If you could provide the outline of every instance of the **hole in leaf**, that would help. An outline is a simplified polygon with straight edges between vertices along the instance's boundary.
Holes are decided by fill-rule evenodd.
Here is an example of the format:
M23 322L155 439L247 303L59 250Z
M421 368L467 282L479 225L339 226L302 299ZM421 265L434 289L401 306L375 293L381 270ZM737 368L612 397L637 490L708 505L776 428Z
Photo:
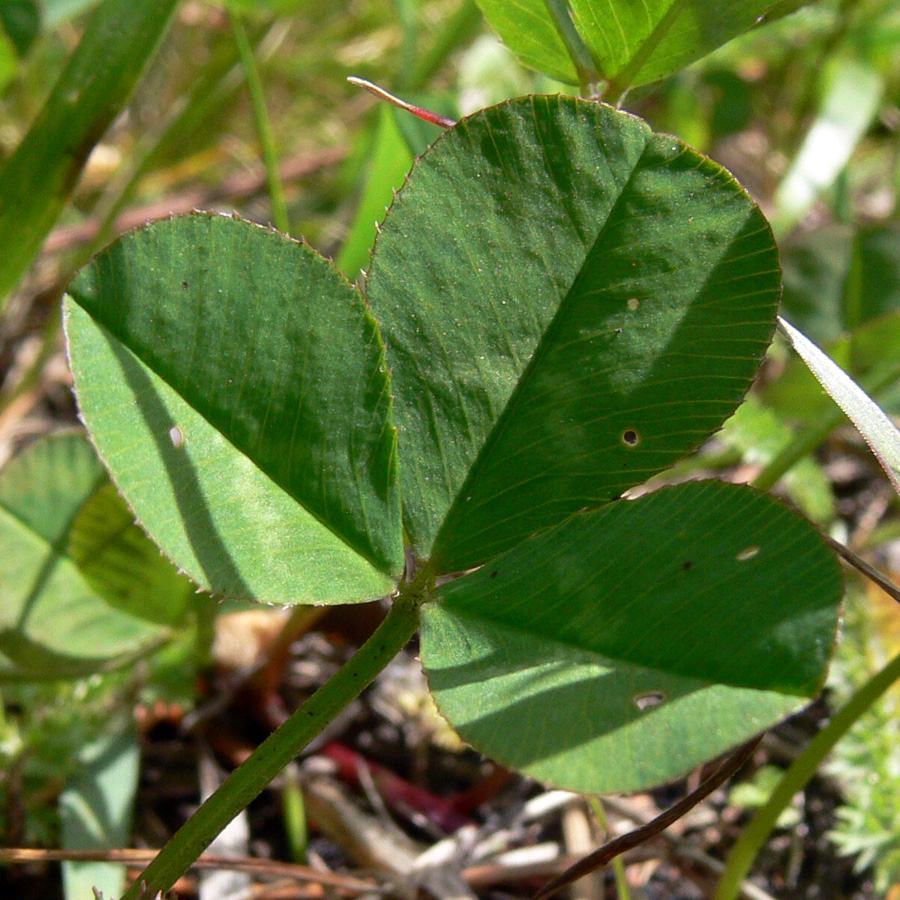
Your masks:
M176 425L169 429L169 437L173 446L177 449L183 448L185 441L184 434L178 425Z
M630 311L637 311L641 304L639 298L632 297L627 299L627 306Z
M760 550L758 546L752 545L745 548L737 553L735 559L740 562L751 560L759 554Z
M649 691L634 696L633 701L638 710L643 711L655 708L663 704L668 697L663 691Z
M633 429L628 429L622 433L622 440L628 447L636 447L640 442L640 436L638 432Z

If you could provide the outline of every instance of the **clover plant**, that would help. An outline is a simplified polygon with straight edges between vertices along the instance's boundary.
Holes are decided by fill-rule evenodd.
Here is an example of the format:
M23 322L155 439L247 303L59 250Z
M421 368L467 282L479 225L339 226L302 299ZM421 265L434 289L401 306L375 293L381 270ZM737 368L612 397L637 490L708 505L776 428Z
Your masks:
M814 527L777 500L751 487L717 482L647 484L718 431L749 390L773 334L782 282L774 236L755 203L727 171L672 135L654 133L643 120L596 100L530 95L477 112L446 131L417 162L384 219L362 287L351 284L310 246L235 217L201 213L156 223L120 238L84 268L69 286L64 321L81 414L103 461L143 527L168 557L200 586L217 595L282 604L344 604L391 598L391 611L372 639L207 802L142 877L149 892L167 888L214 836L385 665L421 625L421 656L438 707L468 742L502 762L543 781L584 792L633 791L663 782L740 743L802 706L821 690L835 635L842 588L836 561ZM607 4L583 1L561 27L551 2L539 11L575 63L549 72L576 80L653 81L765 15L781 14L797 3L718 4L732 11L699 41L687 27L708 4L661 3L645 37L610 69L584 12ZM579 63L570 27L580 23L587 38Z

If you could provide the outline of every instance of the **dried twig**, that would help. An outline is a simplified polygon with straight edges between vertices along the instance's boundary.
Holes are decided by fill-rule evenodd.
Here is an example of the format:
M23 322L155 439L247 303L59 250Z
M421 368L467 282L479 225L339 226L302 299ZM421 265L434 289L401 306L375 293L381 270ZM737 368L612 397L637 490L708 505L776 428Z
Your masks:
M750 758L761 740L761 735L745 745L727 760L695 790L647 824L609 842L548 882L533 898L533 900L546 900L564 886L605 865L618 855L651 839L680 818L708 796L743 766Z

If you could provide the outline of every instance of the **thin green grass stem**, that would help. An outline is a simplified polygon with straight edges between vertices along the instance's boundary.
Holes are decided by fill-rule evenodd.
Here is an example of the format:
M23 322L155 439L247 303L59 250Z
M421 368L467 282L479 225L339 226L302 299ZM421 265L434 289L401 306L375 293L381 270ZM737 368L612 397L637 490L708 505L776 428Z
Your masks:
M230 821L265 789L275 777L359 694L396 655L415 633L419 622L419 608L427 589L420 580L409 585L394 601L386 618L372 636L347 663L283 724L261 744L241 766L235 770L178 831L123 896L121 900L135 900L169 890L178 878L182 876Z
M294 764L290 764L285 770L284 783L282 790L282 810L284 829L292 860L299 864L306 864L308 845L307 819L302 785L300 779L298 767Z
M289 221L282 180L280 174L272 127L265 100L264 92L252 48L239 15L229 5L228 13L237 48L246 74L247 82L269 190L273 223L276 228L284 233L289 233Z
M717 885L714 900L735 900L738 896L744 879L750 870L759 852L775 829L778 818L797 792L803 789L813 777L824 760L838 742L860 718L900 677L900 656L897 656L854 693L850 700L815 737L785 772L767 803L759 809L731 851L724 871Z
M625 868L621 856L617 856L611 862L616 890L617 900L631 900L630 893L625 874ZM601 799L597 797L590 797L589 802L595 817L606 833L609 840L612 836L610 832L609 823Z

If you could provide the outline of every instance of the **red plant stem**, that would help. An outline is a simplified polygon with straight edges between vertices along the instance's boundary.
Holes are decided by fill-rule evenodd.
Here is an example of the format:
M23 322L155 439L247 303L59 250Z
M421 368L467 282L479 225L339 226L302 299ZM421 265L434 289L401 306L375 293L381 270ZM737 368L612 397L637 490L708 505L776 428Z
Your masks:
M445 128L452 128L457 124L455 120L411 104L399 98L377 85L365 79L351 76L346 79L353 84L362 87L380 99L385 100L427 122Z
M379 793L389 808L413 810L422 814L443 831L451 834L461 827L472 823L470 819L458 811L451 800L439 797L412 784L378 763L369 761L345 745L338 742L330 742L318 752L337 764L339 776L348 783L356 787L360 785L360 773L363 768L367 771Z

